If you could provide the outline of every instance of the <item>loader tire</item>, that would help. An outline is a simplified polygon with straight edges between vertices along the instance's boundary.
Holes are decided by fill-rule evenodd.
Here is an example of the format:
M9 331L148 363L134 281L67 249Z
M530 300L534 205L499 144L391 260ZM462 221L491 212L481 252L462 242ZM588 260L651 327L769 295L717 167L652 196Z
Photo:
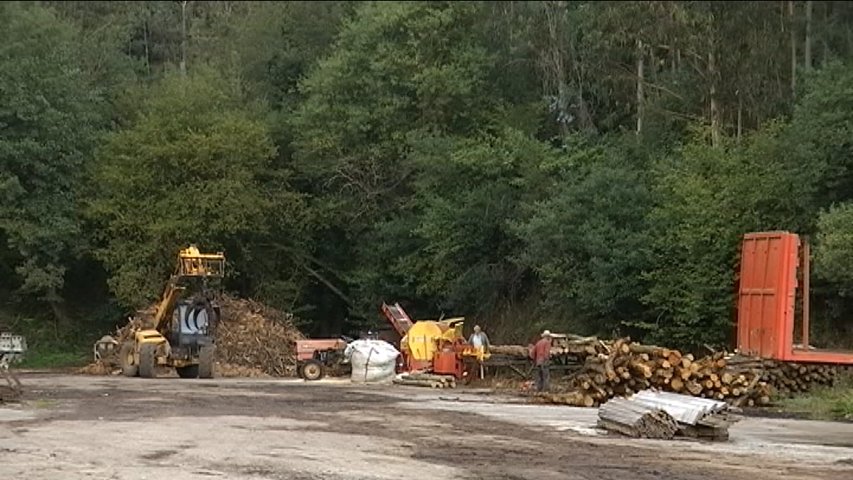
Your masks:
M215 346L202 346L199 352L198 377L207 379L214 378L214 368Z
M155 376L156 358L156 352L157 346L154 344L143 344L140 348L139 361L140 359L139 370L139 376L145 378L152 378Z
M125 342L122 346L119 352L121 370L123 375L127 377L134 377L138 376L138 365L134 363L134 342Z

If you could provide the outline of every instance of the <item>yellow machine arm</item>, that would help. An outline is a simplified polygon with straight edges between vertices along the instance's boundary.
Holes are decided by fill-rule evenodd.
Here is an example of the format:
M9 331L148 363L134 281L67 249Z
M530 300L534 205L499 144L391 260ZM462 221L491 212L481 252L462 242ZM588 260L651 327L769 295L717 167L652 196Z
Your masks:
M168 328L175 305L181 294L186 288L183 284L188 278L222 278L224 273L224 266L225 258L222 252L214 254L202 254L195 245L190 245L188 249L180 250L175 273L171 277L166 287L156 311L154 319L155 329L161 332Z

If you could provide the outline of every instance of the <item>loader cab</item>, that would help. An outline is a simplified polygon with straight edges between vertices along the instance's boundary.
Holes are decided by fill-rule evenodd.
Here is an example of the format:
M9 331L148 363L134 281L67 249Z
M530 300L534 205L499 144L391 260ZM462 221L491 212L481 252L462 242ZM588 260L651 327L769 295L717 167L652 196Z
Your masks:
M196 350L204 345L213 345L215 328L220 318L220 309L219 305L206 299L184 299L176 303L171 324L170 343L173 349L182 350L180 349Z

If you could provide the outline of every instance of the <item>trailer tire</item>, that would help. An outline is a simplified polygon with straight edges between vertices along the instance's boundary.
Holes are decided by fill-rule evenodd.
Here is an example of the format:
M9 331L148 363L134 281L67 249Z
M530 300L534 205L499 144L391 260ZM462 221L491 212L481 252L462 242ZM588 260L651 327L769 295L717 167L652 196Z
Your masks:
M139 366L139 376L145 378L152 378L155 376L156 358L156 353L157 345L150 343L141 345L139 356L140 361Z
M134 342L125 342L122 346L119 352L121 370L123 375L127 377L134 377L138 376L139 366L134 363Z
M215 346L211 345L201 347L199 353L198 376L200 378L214 378Z

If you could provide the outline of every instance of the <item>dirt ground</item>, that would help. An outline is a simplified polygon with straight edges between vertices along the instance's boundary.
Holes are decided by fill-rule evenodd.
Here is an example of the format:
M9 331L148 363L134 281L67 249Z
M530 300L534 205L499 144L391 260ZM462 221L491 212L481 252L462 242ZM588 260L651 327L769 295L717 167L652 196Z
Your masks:
M411 478L450 479L752 479L853 479L853 425L773 419L747 419L733 427L730 442L650 441L615 437L594 429L595 410L513 403L510 399L463 390L440 391L389 386L363 386L335 380L308 383L296 380L216 379L212 380L146 379L34 374L21 377L28 390L22 404L0 406L0 478L30 479L214 479L388 479Z

